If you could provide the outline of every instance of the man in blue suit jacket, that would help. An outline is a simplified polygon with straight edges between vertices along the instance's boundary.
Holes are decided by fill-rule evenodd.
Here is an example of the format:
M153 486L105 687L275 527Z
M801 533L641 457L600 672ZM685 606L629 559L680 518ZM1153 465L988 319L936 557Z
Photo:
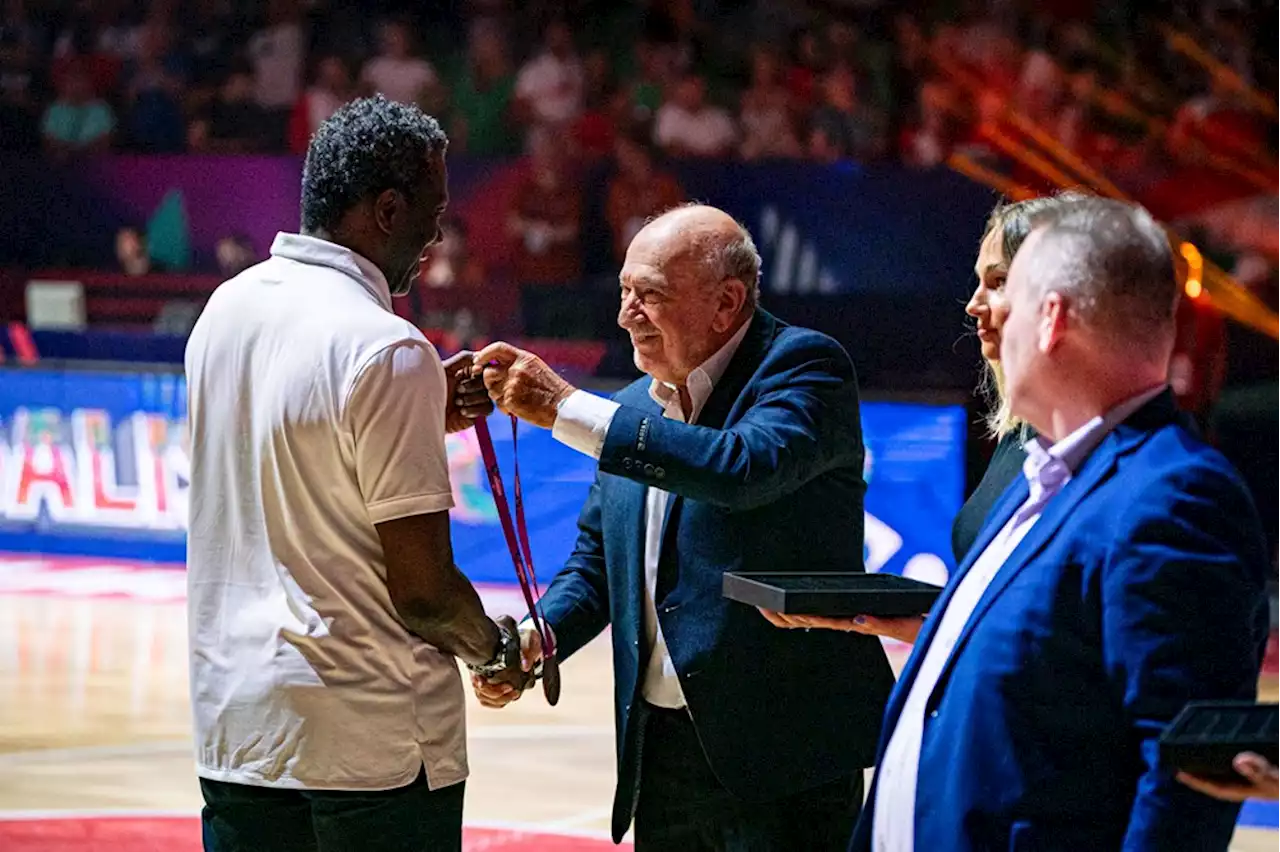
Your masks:
M1160 732L1190 699L1252 699L1269 625L1264 586L1269 567L1261 524L1242 480L1222 457L1183 428L1164 378L1173 341L1177 282L1168 240L1146 211L1116 202L1088 198L1050 214L1020 248L1006 282L1010 306L1001 353L1013 410L1043 436L1029 444L1025 474L998 501L975 545L927 619L888 707L875 784L850 848L878 852L1000 850L1225 850L1238 808L1182 787L1157 755Z
M755 609L721 597L725 571L804 571L860 568L863 544L863 450L855 376L848 356L834 340L812 331L791 327L755 306L760 258L747 232L720 210L690 205L650 222L632 241L621 273L622 303L619 322L632 338L637 366L648 375L607 400L574 390L534 356L498 343L476 355L498 407L548 428L560 440L599 459L599 471L580 516L580 534L573 553L542 599L560 657L567 658L612 624L618 777L613 814L614 840L621 839L634 817L639 852L717 850L844 850L862 800L862 769L871 764L892 673L877 639L822 632L785 634L770 628ZM482 703L500 705L519 696L511 687L476 680Z

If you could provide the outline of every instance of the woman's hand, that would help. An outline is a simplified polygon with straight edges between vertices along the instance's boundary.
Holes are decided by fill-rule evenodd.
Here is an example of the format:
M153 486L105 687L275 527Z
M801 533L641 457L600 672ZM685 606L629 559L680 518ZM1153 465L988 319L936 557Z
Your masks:
M762 615L775 626L792 629L821 629L843 631L890 638L910 644L914 643L924 622L924 616L881 618L870 616L857 616L850 618L838 618L802 615L788 615L760 608Z
M1178 780L1187 786L1204 794L1223 801L1242 802L1248 799L1275 800L1280 796L1280 777L1275 766L1261 756L1248 752L1238 755L1233 762L1233 768L1245 779L1240 781L1226 781L1204 778L1180 772L1177 776Z

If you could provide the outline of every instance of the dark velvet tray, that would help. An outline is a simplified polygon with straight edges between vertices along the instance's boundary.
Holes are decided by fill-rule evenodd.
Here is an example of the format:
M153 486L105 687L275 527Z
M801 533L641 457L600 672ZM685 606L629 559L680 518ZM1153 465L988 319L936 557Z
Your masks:
M723 581L723 596L732 600L786 614L843 617L866 615L881 617L900 617L927 613L941 592L941 587L891 574L847 572L843 573L725 573Z
M1189 703L1166 729L1159 740L1161 762L1168 768L1198 775L1231 780L1241 780L1232 767L1232 760L1237 754L1247 751L1261 755L1276 764L1278 760L1278 725L1280 718L1276 704L1258 704L1251 702L1214 701Z

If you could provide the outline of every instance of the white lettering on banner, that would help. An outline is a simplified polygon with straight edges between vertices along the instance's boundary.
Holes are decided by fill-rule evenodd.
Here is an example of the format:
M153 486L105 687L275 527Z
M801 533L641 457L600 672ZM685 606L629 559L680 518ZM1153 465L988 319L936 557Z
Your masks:
M787 293L806 294L811 293L828 294L839 290L839 281L829 269L822 267L817 249L812 242L805 241L796 224L783 221L776 206L765 206L760 213L760 247L773 250L772 270L764 279L771 292L782 294Z
M52 408L36 409L18 408L14 413L7 443L0 443L0 520L37 521L44 515L55 524L179 531L186 528L188 479L190 468L185 422L172 422L159 415L138 412L125 419L115 434L108 413L97 409L77 409L71 412L69 429L62 412ZM125 450L126 464L116 451Z
M17 408L13 414L7 442L0 436L0 521L35 523L44 518L55 525L159 531L183 531L187 528L190 467L188 423L145 412L133 412L115 427L108 412L98 409L75 409L68 415L56 408ZM455 499L454 520L473 524L497 523L496 513L485 483L483 468L473 432L446 436L446 444Z

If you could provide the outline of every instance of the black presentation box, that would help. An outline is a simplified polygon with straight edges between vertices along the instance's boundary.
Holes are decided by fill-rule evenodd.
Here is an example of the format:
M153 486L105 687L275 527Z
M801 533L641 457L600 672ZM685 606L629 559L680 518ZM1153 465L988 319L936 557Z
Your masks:
M1161 762L1168 768L1202 776L1239 781L1239 777L1232 767L1232 759L1241 752L1252 752L1263 756L1274 764L1280 762L1278 754L1278 728L1280 721L1277 704L1229 701L1190 702L1166 729L1159 740Z
M881 617L902 617L927 613L941 592L942 587L890 574L852 572L834 573L725 573L723 581L723 596L736 601L786 614L843 617L866 615Z

